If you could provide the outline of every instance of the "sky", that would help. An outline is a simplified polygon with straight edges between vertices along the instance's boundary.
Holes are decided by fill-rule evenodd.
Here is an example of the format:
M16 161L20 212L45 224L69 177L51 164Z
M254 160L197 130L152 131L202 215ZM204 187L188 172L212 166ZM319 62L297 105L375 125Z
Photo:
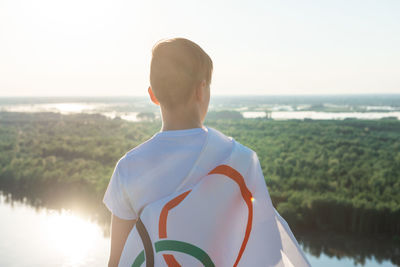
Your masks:
M214 68L211 90L213 95L323 94L400 93L400 0L343 0L327 1L321 0L253 1L181 0L140 1L128 0L0 0L0 96L134 96L147 94L152 46L162 38L185 37L197 43L212 57Z

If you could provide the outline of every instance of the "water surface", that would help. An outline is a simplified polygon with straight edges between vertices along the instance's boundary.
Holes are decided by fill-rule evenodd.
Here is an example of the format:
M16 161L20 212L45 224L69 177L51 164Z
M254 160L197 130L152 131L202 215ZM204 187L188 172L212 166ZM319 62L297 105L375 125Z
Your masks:
M103 235L104 232L98 224L89 221L76 215L69 211L65 210L60 211L43 208L36 209L24 203L14 201L10 203L4 195L0 195L0 266L11 267L36 266L48 267L61 266L106 266L109 250L109 238Z
M69 210L56 210L44 208L35 208L22 201L13 201L10 196L0 195L0 266L13 267L36 266L48 267L59 266L106 266L108 258L110 241L106 231L96 223L82 217ZM312 266L337 266L350 267L357 266L376 267L388 267L395 266L388 260L379 261L374 256L370 256L360 264L356 264L360 259L344 256L340 258L336 256L332 257L320 252L312 253L315 248L302 245Z

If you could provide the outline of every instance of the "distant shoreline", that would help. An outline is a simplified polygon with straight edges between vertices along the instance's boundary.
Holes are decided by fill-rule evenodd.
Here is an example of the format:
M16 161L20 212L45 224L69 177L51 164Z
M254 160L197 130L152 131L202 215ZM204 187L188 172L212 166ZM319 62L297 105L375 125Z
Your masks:
M233 95L225 94L215 94L214 95L212 91L212 97L218 97L216 98L225 97L243 98L252 97L285 97L283 98L290 97L340 97L369 96L396 96L400 97L400 93L355 93L329 94L331 93L323 94L231 94ZM101 98L99 99L105 98L109 99L116 98L148 98L148 95L146 93L138 95L100 95L96 96L86 95L78 96L80 95L72 95L70 96L66 95L62 96L52 95L42 95L38 96L34 95L17 96L1 96L0 94L0 99L5 98L39 98L74 98L72 99L81 98L88 98L92 99Z

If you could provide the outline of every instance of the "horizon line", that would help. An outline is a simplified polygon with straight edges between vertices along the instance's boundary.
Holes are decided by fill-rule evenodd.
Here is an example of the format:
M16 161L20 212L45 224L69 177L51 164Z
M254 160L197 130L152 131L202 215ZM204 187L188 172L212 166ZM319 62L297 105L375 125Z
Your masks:
M274 96L286 97L295 96L344 96L367 95L396 95L400 96L400 92L397 93L391 92L389 93L320 93L286 94L215 94L211 94L211 97L227 97L225 96L234 97L250 97L269 96L273 97ZM0 98L69 98L67 97L74 98L98 98L107 97L111 98L126 97L149 97L145 93L140 95L95 95L97 96L89 95L39 95L31 96L33 95L20 96L22 95L8 96L0 96Z

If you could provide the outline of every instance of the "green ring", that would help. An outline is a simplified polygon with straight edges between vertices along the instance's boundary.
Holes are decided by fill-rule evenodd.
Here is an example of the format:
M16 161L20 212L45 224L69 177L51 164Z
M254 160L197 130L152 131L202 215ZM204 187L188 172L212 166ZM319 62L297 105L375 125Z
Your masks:
M145 259L144 249L143 251L142 249L142 251L136 258L131 266L132 267L139 267L144 263Z
M190 255L198 260L206 267L215 267L215 265L210 258L206 252L198 247L193 245L189 243L184 242L175 240L160 240L155 243L155 248L156 252L167 251L174 251L184 253ZM136 258L133 263L131 267L140 267L144 263L145 259L144 251L142 251Z

